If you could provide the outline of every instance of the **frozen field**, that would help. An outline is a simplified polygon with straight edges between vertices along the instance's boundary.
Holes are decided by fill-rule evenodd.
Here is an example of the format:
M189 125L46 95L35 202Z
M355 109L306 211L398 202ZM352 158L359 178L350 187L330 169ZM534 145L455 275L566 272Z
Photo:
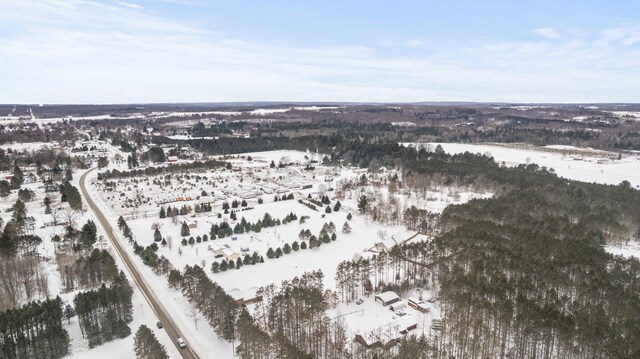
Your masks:
M440 144L447 153L460 153L467 152L487 154L493 157L497 163L503 162L510 167L522 164L534 163L554 170L559 176L579 181L592 182L616 185L625 180L629 181L633 187L640 187L640 158L636 155L624 155L621 160L616 160L619 154L565 146L561 147L555 146L549 146L553 151L547 150L543 147L536 150L513 148L509 148L504 146L449 143L430 143L432 148ZM563 155L562 149L567 150L568 155ZM580 155L575 155L576 150L584 153Z

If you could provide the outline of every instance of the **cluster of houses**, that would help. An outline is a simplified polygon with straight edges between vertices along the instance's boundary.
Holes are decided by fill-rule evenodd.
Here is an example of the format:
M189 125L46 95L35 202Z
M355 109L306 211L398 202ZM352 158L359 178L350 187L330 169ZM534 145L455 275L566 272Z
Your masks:
M401 312L404 308L410 307L423 313L430 313L430 306L426 303L413 297L409 297L406 302L402 300L394 291L387 291L379 294L374 297L375 301L383 306L387 306L392 311L397 312Z
M374 297L375 302L392 311L397 315L393 321L388 324L388 328L385 330L380 329L363 333L356 334L354 340L358 343L366 348L372 348L377 347L388 348L396 345L399 340L411 331L416 329L419 324L415 315L406 315L406 309L409 307L424 314L429 313L431 309L429 304L415 298L411 297L405 301L400 298L398 294L393 291L387 291L379 294Z
M167 196L156 199L155 202L158 205L162 205L175 202L190 201L194 200L197 198L196 197L190 194L178 194L180 195Z

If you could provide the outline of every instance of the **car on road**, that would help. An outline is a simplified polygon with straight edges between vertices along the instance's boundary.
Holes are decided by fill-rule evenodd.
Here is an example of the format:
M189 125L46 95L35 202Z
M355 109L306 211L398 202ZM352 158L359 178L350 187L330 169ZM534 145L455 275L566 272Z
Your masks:
M177 342L180 348L186 348L186 343L182 337L179 337L177 340Z
M163 323L160 321L158 321L157 324L156 323L158 329L162 329L163 327Z

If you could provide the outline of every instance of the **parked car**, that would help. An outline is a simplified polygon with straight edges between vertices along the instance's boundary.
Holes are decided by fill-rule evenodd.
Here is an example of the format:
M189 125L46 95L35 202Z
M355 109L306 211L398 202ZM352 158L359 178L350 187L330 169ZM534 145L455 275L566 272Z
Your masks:
M160 321L159 320L156 324L158 329L162 329L163 327L163 323Z
M361 298L359 299L355 302L357 305L360 305L364 302L362 298Z
M182 337L179 337L177 340L177 342L180 348L186 348L186 343Z

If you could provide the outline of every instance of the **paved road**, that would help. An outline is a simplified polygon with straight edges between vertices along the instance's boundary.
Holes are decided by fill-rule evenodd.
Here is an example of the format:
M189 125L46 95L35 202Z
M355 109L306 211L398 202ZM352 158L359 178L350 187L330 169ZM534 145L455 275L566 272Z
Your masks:
M80 179L80 186L84 198L100 223L110 240L118 255L125 265L140 290L158 318L164 325L164 329L167 333L183 358L191 359L195 359L199 358L189 346L183 349L178 347L177 342L178 337L184 337L175 323L164 308L155 295L153 291L146 283L146 282L119 241L113 233L113 230L109 222L100 209L94 202L86 189L86 178L88 174L97 168L93 168L82 175ZM155 326L155 323L147 323L147 324Z

